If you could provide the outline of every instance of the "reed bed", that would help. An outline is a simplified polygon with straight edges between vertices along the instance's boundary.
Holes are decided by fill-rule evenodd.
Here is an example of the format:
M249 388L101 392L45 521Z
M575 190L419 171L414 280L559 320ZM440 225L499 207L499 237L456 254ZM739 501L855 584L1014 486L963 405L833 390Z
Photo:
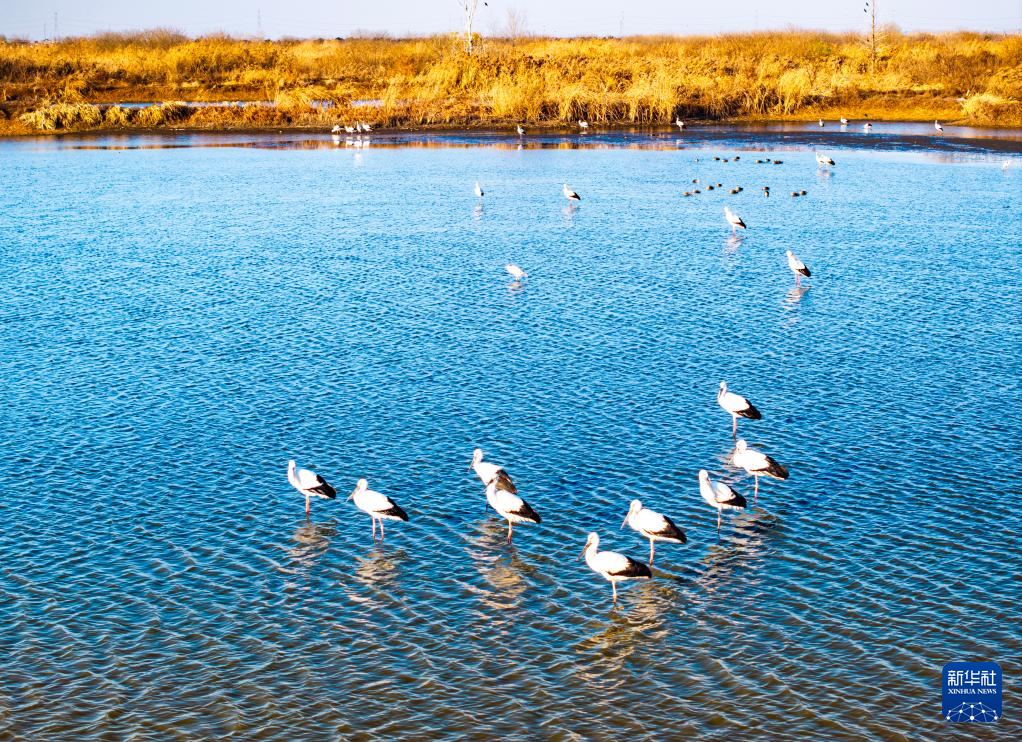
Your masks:
M0 42L0 127L8 132L130 126L223 128L263 126L315 126L356 117L382 125L563 125L582 118L601 125L663 125L677 117L709 119L814 118L818 115L908 119L933 119L999 125L1022 125L1022 36L968 33L904 35L894 30L884 31L875 57L864 36L796 31L700 37L648 37L617 39L482 38L470 56L455 36L399 40L376 39L260 41L216 36L191 39L165 29L129 34L106 34L51 43ZM188 107L172 101L264 101L273 105ZM129 101L156 102L162 104L136 111L96 106ZM353 107L359 99L377 101L378 105Z

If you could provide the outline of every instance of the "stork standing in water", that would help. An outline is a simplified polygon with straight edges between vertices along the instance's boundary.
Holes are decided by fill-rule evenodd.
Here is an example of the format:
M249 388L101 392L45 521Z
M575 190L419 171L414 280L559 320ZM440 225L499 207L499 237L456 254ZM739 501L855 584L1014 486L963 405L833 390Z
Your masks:
M483 452L480 448L476 448L473 453L473 457L468 468L474 471L484 485L488 486L491 482L495 482L498 488L517 495L517 490L512 480L502 466L483 461Z
M516 127L517 134L521 137L525 135L525 130L523 126L519 124Z
M368 489L367 480L363 478L358 481L355 489L347 499L353 499L357 508L370 515L372 519L372 536L375 543L376 538L375 534L376 522L379 521L381 534L380 541L384 541L384 527L382 522L386 519L403 521L407 522L409 518L406 512L392 500L383 494Z
M736 233L737 228L747 229L746 225L738 215L730 210L726 205L724 209L725 218L732 228L733 233Z
M580 201L581 199L579 195L574 191L570 189L566 183L563 186L563 193L564 197L571 201Z
M474 191L477 198L482 199L484 195L484 191L482 190L479 182L477 181L475 184Z
M652 577L652 572L648 566L619 553L607 551L602 552L598 551L599 543L599 535L595 532L591 532L588 536L585 547L580 558L584 556L587 564L590 568L612 583L613 603L617 603L616 583L621 580L640 579L648 579Z
M760 476L768 476L780 480L786 480L789 476L788 470L769 456L758 451L748 448L747 443L743 438L736 442L736 447L731 459L734 465L744 469L749 474L755 477L755 485L754 502L758 502L758 480Z
M537 524L541 523L541 517L522 498L508 490L500 488L498 480L492 480L486 487L485 491L487 503L500 515L508 521L508 528L507 543L512 543L513 523L532 523Z
M321 477L308 469L298 469L294 460L289 460L287 473L288 481L296 490L305 495L306 511L307 518L311 512L310 500L313 495L326 499L335 499L337 491Z
M866 122L863 126L864 132L868 133L872 131L873 126L871 122Z
M717 404L733 417L733 438L737 437L737 420L739 416L745 418L755 420L763 419L760 411L746 398L732 392L728 391L726 382L721 381L717 397Z
M816 154L816 159L817 163L821 166L833 166L835 163L833 159L827 156L820 154Z
M790 269L795 275L795 284L797 288L800 284L800 280L802 276L809 277L811 276L811 272L799 258L793 254L791 250L786 251L788 265Z
M934 126L934 127L938 133L943 134L944 130L942 125L937 121L935 119Z
M528 278L528 273L516 264L510 263L505 266L505 270L512 276L514 280L519 282L524 278Z
M685 126L685 122L681 120L680 121L680 117L676 117L676 122L674 123L678 126L679 130L684 130Z
M706 470L700 470L698 474L701 495L706 503L717 510L717 528L719 537L721 525L721 511L729 509L744 509L747 505L745 498L724 482L713 482Z
M578 125L581 131L584 131L588 129L589 125L587 121L583 120L579 120Z
M683 531L679 528L667 517L661 514L643 507L640 500L636 499L631 501L629 510L622 524L622 529L626 523L634 530L649 539L650 545L649 566L653 567L654 557L654 541L663 541L672 543L685 544L687 539Z
M818 125L821 129L822 128L825 126L824 122L822 118L821 117L818 121Z
M840 124L843 126L847 126L849 122L847 118L845 117L841 117L840 120Z

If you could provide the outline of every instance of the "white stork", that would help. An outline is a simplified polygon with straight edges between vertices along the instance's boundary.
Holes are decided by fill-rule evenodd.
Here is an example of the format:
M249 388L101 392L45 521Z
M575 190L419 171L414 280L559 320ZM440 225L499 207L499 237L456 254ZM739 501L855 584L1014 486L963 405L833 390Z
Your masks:
M840 120L840 124L843 126L847 126L849 122L847 118L845 117L841 117Z
M760 411L746 398L732 392L728 391L726 382L721 381L717 397L717 404L733 417L733 438L737 436L737 418L741 417L754 420L763 419Z
M676 119L675 124L678 126L679 130L684 130L685 126L686 125L684 121L680 120L680 117L676 117Z
M672 543L685 544L687 539L684 532L667 517L659 513L643 507L639 499L635 499L630 502L630 507L622 524L622 529L626 523L634 530L650 540L650 553L649 564L652 568L654 560L654 541L663 541Z
M532 523L537 524L541 523L541 517L520 496L500 487L498 480L492 480L486 487L485 491L487 503L500 515L508 521L508 528L507 543L512 543L513 523Z
M563 186L563 193L564 197L571 201L580 201L581 199L579 195L574 191L570 189L566 183Z
M515 281L520 281L524 278L528 278L528 273L523 270L522 268L515 264L510 263L505 266L505 270L512 276Z
M386 519L403 521L407 522L409 518L406 512L392 500L388 497L378 492L369 490L367 480L363 478L358 481L355 489L347 499L353 499L356 507L372 517L372 536L374 541L376 540L375 531L377 521L379 521L381 534L380 541L384 541L384 527L382 522Z
M872 131L873 126L871 122L867 122L863 124L863 127L864 131L868 133Z
M706 470L700 470L698 474L701 495L706 503L717 510L718 537L721 525L721 511L728 509L744 509L747 505L745 498L724 482L713 482Z
M500 489L516 494L517 490L512 480L502 466L483 461L483 452L480 448L476 448L473 453L473 458L468 468L474 471L484 485L488 485L494 481Z
M818 121L818 125L821 129L822 128L825 126L824 122L822 118L821 117Z
M828 156L817 153L816 158L817 163L821 166L833 166L835 163L833 159Z
M940 121L935 120L934 125L934 127L938 133L943 134L944 130L942 125L938 122Z
M477 181L475 184L474 191L477 198L483 198L485 192L481 188L480 183Z
M326 499L335 499L337 491L321 477L308 469L298 469L294 460L289 460L287 472L288 481L296 490L305 495L306 509L306 515L310 515L310 500L313 495Z
M588 129L589 125L587 121L583 120L579 120L578 123L580 130L584 131Z
M801 276L810 277L811 273L807 267L798 257L793 254L791 250L786 251L788 265L790 269L795 275L796 287L800 285Z
M748 448L747 443L743 438L736 442L736 447L731 459L732 463L736 466L742 468L755 479L755 491L754 502L758 502L758 480L760 476L769 476L776 479L785 480L790 476L786 468L781 465L769 456L758 451Z
M729 207L725 206L724 209L725 218L732 228L733 233L736 233L738 227L746 230L747 226L737 214L731 211Z
M616 606L617 599L616 584L620 580L639 579L648 579L652 577L652 572L648 566L619 553L607 551L602 552L598 551L599 543L599 535L595 532L591 532L588 536L585 547L580 557L584 556L587 564L590 568L612 583L613 601Z
M516 127L517 133L520 137L524 136L526 132L525 131L524 127L522 125L518 124Z

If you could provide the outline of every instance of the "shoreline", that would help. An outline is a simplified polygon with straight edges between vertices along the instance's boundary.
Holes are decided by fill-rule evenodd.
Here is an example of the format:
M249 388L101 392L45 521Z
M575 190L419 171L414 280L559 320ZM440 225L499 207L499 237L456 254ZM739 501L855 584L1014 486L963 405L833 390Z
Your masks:
M743 117L717 120L688 119L682 132L674 125L624 123L592 124L585 134L580 134L578 127L558 122L523 123L527 139L531 136L591 136L602 133L684 133L749 127L808 126L816 124L820 117L815 115L803 117ZM0 139L51 138L115 135L206 134L214 135L235 134L331 134L329 125L293 124L294 125L186 126L126 127L106 126L89 128L0 132ZM458 134L463 133L516 135L517 122L478 122L413 125L375 126L369 136L378 137L389 134ZM899 118L852 118L843 133L855 133L861 124L868 120L876 126L893 125L932 126L934 119L913 117ZM940 122L947 128L998 132L1018 131L1022 138L1022 126L1009 124L975 124L962 120L947 119ZM837 118L823 118L826 125L820 132L828 133L841 129ZM339 136L354 136L345 132Z

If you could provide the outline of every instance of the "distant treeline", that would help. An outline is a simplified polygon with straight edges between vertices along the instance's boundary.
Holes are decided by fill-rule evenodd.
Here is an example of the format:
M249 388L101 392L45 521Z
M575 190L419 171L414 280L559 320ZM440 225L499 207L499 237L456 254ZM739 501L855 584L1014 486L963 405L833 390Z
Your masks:
M470 56L457 36L405 39L369 38L265 41L216 36L191 39L173 32L158 30L38 43L0 41L0 130L10 133L43 129L180 126L201 128L319 126L357 118L383 126L564 124L581 119L604 125L662 125L675 119L794 118L836 117L941 120L998 125L1022 125L1022 36L967 33L906 35L890 29L879 35L875 47L866 36L796 31L697 37L642 37L618 39L480 38ZM193 107L180 102L264 100L273 105ZM168 104L139 110L108 106L126 100Z

